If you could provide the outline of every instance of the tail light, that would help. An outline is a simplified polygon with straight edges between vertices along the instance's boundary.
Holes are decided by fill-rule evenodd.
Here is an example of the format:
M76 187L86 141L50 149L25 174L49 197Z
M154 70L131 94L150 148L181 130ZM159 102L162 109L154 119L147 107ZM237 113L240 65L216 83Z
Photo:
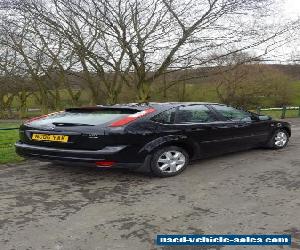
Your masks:
M118 127L123 126L137 119L147 115L147 114L155 112L156 110L152 108L150 108L136 113L134 114L129 115L126 117L116 121L111 124L110 123L110 127Z
M113 161L98 161L97 163L96 161L96 166L103 167L110 167L114 165L116 163Z

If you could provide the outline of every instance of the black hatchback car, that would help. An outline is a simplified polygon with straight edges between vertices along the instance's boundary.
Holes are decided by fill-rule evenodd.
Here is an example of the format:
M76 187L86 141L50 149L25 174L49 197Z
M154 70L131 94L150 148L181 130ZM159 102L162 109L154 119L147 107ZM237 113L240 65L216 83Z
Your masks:
M20 141L16 143L16 150L19 155L26 157L33 157L50 161L62 161L74 164L81 163L86 163L101 167L122 167L150 171L158 176L165 177L177 175L185 169L190 161L211 156L258 147L266 147L274 149L279 149L286 146L291 135L290 123L280 121L275 121L267 116L260 116L254 113L215 103L149 103L147 104L132 104L75 108L71 108L64 111L34 118L24 123L20 128Z

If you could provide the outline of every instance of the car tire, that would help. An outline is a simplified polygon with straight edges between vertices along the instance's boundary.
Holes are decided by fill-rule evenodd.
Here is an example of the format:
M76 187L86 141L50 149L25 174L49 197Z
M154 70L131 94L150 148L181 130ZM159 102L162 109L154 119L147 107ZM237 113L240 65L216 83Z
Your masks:
M267 144L267 147L273 149L281 149L287 146L287 145L289 141L289 135L287 131L283 129L279 129L275 131L272 137Z
M179 174L185 170L189 162L189 156L187 152L183 149L179 147L175 146L170 146L159 149L153 153L152 158L150 162L150 167L152 172L155 176L162 177L169 177L174 176Z

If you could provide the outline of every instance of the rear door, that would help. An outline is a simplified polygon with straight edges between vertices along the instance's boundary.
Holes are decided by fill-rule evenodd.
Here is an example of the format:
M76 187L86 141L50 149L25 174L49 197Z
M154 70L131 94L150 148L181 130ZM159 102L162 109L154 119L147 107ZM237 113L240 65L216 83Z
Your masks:
M179 107L176 113L174 125L190 138L190 140L197 142L199 153L199 157L206 157L211 155L223 153L227 149L226 144L231 138L230 133L228 133L228 125L218 117L216 113L205 105L200 105L190 105Z

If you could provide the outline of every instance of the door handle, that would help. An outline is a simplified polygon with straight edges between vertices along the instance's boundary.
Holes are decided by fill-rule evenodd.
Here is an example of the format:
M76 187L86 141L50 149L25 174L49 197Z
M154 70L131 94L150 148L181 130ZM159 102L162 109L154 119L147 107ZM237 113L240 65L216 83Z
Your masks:
M191 128L191 131L200 131L204 130L204 128Z
M245 125L234 125L235 128L238 128L245 127Z
M245 123L243 124L235 124L234 127L237 128L245 127L250 125L250 123Z
M216 130L217 129L221 129L230 128L230 126L223 125L225 126L213 126L212 129Z

